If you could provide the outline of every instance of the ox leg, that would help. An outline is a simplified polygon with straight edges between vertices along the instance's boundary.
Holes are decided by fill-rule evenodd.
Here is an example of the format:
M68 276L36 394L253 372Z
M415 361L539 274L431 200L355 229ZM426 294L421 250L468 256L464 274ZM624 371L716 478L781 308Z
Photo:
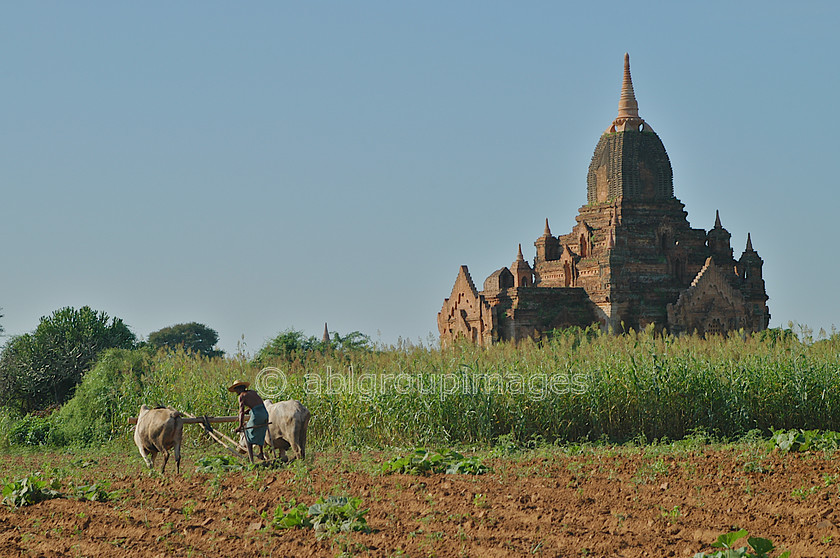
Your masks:
M167 464L169 457L169 451L167 450L163 450L163 454L164 458L161 471L162 475L165 471L165 468Z
M176 472L179 476L180 474L180 463L181 459L180 444L177 444L174 449L175 455L176 468Z
M293 452L294 456L290 461L296 458L300 458L301 454L301 449L298 442L300 437L300 426L296 424L292 433L291 439L289 441L289 445L292 452Z
M263 451L266 456L265 459L267 459L268 455L266 452L270 449L271 456L273 460L275 456L274 443L274 439L271 432L271 426L269 426L266 431L266 437Z
M150 470L154 470L154 467L156 454L152 453L150 454L145 455L147 456L143 456L145 462L147 466Z
M306 422L298 426L298 432L296 432L296 439L298 446L296 449L296 453L301 460L305 459L305 451L308 423L308 419Z
M287 459L288 462L294 461L294 460L299 458L300 454L300 449L298 445L296 444L292 444L290 448L291 452L292 452L292 456L288 458Z
M148 451L146 456L144 456L144 460L146 460L146 463L150 470L154 470L157 453L156 449Z
M146 451L143 447L138 445L138 449L141 456L141 457L148 468L153 468L153 462Z

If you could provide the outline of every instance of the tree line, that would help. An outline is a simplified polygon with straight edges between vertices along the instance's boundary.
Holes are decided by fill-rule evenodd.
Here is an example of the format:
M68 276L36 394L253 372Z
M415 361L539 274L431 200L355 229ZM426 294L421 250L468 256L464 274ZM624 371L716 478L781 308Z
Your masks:
M158 352L179 350L205 358L223 358L225 353L217 348L218 332L203 324L195 322L172 325L151 333L146 341L140 341L123 320L85 306L78 309L67 307L54 311L51 315L42 317L33 332L12 336L5 344L0 355L0 407L22 414L47 411L61 405L70 399L87 371L91 369L102 352L114 348ZM370 338L359 332L352 332L344 337L335 332L330 340L306 336L299 330L287 329L265 344L253 359L258 362L276 358L294 358L312 351L345 351L372 350Z

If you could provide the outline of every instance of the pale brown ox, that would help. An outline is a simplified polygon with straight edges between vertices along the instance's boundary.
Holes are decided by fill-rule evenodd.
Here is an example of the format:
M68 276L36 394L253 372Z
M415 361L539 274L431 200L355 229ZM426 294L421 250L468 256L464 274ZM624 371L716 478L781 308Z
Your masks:
M285 462L290 461L285 452L291 448L295 458L304 459L308 425L311 417L310 411L297 400L289 400L276 402L264 401L269 417L269 423L266 433L266 448L276 449L281 460ZM245 446L244 433L240 440L240 445Z
M165 473L165 468L169 458L169 450L174 448L176 471L180 475L181 446L183 433L183 421L180 412L171 407L160 407L152 409L143 404L140 409L134 434L134 441L142 457L149 468L154 470L154 463L157 453L163 453L164 459L160 473Z

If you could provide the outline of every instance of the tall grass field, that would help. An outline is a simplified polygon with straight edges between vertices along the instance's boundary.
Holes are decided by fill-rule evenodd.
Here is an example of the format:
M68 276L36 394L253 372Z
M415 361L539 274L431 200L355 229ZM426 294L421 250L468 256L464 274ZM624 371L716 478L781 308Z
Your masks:
M699 428L719 437L735 437L754 429L795 428L840 430L840 338L811 342L774 330L753 336L705 339L654 335L651 331L616 336L573 329L541 343L502 344L486 348L464 344L442 350L408 345L361 353L312 352L257 365L245 358L205 358L183 353L113 350L104 353L84 378L73 399L48 417L0 416L0 445L88 445L132 437L128 418L136 415L141 404L166 405L197 415L234 415L237 401L225 388L237 379L250 380L267 398L300 400L313 414L308 437L315 448L477 444L490 444L503 434L524 441L535 439L551 442L679 439Z

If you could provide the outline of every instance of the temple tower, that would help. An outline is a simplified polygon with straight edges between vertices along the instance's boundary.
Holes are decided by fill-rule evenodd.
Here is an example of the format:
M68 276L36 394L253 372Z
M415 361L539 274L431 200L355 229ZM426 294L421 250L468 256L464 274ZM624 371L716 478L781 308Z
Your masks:
M464 265L437 318L444 345L460 336L482 344L539 336L552 329L596 323L615 332L652 327L677 333L724 334L734 330L759 331L769 327L769 315L761 261L748 236L746 249L738 261L734 260L730 234L722 225L718 211L711 230L691 228L684 206L675 196L671 163L662 141L650 125L641 118L630 71L629 55L625 54L618 113L597 142L587 173L587 203L579 209L575 224L568 234L553 235L547 218L542 235L536 239L533 267L524 259L521 247L512 266L499 268L484 281L484 291L477 292Z

